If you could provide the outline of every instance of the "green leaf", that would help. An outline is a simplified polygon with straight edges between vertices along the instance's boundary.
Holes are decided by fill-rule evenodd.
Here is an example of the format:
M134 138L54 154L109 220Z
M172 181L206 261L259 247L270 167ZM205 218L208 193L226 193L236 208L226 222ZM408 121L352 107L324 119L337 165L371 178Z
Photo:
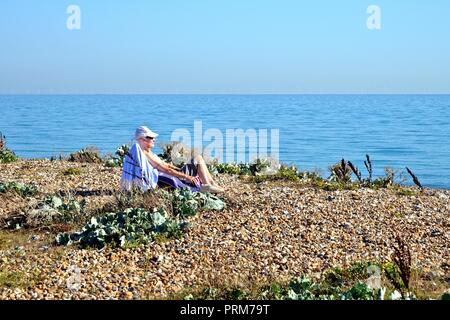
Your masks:
M66 233L61 233L56 236L56 243L59 245L70 245L72 242L70 238L70 234Z

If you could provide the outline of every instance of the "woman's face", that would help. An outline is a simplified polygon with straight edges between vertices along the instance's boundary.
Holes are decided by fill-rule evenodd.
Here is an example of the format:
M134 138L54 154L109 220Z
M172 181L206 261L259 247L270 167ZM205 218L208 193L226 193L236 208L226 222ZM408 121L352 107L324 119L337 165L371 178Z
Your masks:
M144 138L140 138L141 144L145 150L148 150L153 148L155 143L155 138L150 137L146 137Z

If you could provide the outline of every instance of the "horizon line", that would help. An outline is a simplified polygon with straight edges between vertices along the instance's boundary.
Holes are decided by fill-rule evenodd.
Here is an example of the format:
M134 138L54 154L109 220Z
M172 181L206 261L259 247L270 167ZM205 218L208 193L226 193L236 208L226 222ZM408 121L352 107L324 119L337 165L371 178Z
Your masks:
M382 93L384 92L362 93L358 92L350 93L275 93L254 93L250 92L246 93L1 93L0 91L0 96L67 96L69 95L74 96L117 95L143 95L141 96L150 95L186 95L184 96L193 95L259 95L450 95L450 92L435 92L426 93L420 92L400 93L390 92Z

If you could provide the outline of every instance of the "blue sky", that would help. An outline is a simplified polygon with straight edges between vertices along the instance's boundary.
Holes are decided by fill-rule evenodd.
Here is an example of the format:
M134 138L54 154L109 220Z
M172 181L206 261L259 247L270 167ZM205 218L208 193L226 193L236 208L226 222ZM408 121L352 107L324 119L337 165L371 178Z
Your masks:
M49 0L1 0L0 8L0 93L8 94L23 93L450 93L450 0L398 0L394 1L330 0L305 1L291 0L132 0L125 1L87 0L60 1ZM367 30L367 8L370 4L380 5L382 30ZM81 8L81 30L66 29L67 8L72 3Z

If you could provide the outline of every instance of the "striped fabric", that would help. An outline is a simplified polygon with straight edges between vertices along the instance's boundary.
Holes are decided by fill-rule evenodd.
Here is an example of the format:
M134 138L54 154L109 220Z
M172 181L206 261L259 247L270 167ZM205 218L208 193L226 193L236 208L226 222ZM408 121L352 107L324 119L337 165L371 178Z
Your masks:
M131 148L128 153L124 158L124 162L120 184L121 190L131 190L135 188L138 188L145 191L156 188L158 180L158 171L152 167L150 163L140 147L136 142Z

